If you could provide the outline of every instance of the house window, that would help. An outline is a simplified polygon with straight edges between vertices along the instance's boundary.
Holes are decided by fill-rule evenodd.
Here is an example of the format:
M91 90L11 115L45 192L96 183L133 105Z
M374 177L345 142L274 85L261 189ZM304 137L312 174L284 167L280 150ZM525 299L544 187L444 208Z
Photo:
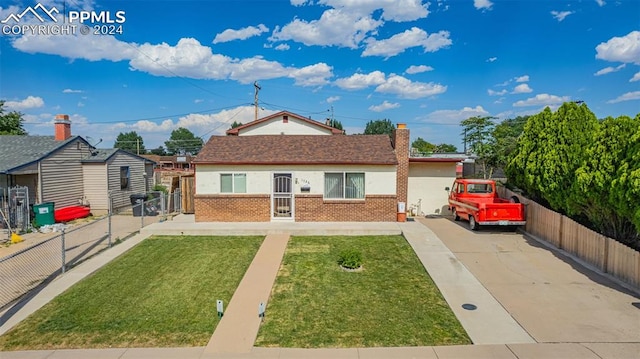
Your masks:
M221 174L220 181L220 193L246 193L246 174L242 173L235 173L231 174Z
M283 123L288 123L288 117L289 116L285 115L283 117Z
M125 190L129 189L130 175L130 171L128 166L123 166L121 167L120 168L120 189Z
M364 173L356 173L341 172L337 173L325 173L324 188L324 198L329 199L364 199L365 195L365 188Z

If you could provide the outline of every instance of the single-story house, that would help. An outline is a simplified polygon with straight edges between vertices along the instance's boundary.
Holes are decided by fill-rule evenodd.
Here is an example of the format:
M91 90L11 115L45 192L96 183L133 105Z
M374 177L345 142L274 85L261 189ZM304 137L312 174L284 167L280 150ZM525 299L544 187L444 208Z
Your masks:
M122 189L119 184L125 171L119 172L122 167L129 167L128 177L130 181L127 188L131 192L144 192L148 187L149 182L144 180L144 172L153 170L146 159L118 150L96 150L82 136L71 136L71 122L67 115L57 115L54 122L55 136L0 136L0 188L19 186L28 187L30 204L54 202L56 208L74 205L87 204L99 211L107 209L101 196L107 188L102 186L108 184L108 190L117 187L116 191ZM103 169L101 173L95 172L96 164L101 164ZM125 165L121 158L127 158ZM148 176L150 182L152 175Z
M196 166L194 203L196 221L396 221L397 202L406 202L408 157L399 154L408 154L408 130L404 127L397 130L393 139L386 135L358 135L346 136L343 131L290 112L283 111L227 131L227 136L213 136L205 145L194 162Z

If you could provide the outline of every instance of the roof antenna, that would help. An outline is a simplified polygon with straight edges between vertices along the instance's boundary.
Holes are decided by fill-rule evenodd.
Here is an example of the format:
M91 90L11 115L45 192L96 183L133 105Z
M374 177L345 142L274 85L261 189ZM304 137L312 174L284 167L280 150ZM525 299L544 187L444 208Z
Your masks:
M258 94L261 89L256 80L254 83L254 88L255 92L254 97L254 105L255 111L254 120L257 121L258 117Z

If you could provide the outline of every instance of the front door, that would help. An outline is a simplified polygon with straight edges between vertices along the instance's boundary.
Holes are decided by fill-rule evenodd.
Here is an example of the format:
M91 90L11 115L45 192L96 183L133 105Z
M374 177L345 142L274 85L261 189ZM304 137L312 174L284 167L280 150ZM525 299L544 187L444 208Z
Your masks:
M292 177L292 173L273 173L272 190L272 216L271 214L272 219L294 219L294 207L293 194Z

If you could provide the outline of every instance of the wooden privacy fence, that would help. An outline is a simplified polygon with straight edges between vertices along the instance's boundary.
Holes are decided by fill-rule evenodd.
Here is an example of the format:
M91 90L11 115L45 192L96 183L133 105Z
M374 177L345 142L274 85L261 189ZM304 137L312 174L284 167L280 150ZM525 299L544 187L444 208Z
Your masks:
M624 245L615 240L597 233L565 216L546 208L539 204L513 192L501 186L499 190L501 196L508 198L515 196L526 205L526 220L525 231L552 244L556 247L574 255L584 261L640 290L640 252Z

